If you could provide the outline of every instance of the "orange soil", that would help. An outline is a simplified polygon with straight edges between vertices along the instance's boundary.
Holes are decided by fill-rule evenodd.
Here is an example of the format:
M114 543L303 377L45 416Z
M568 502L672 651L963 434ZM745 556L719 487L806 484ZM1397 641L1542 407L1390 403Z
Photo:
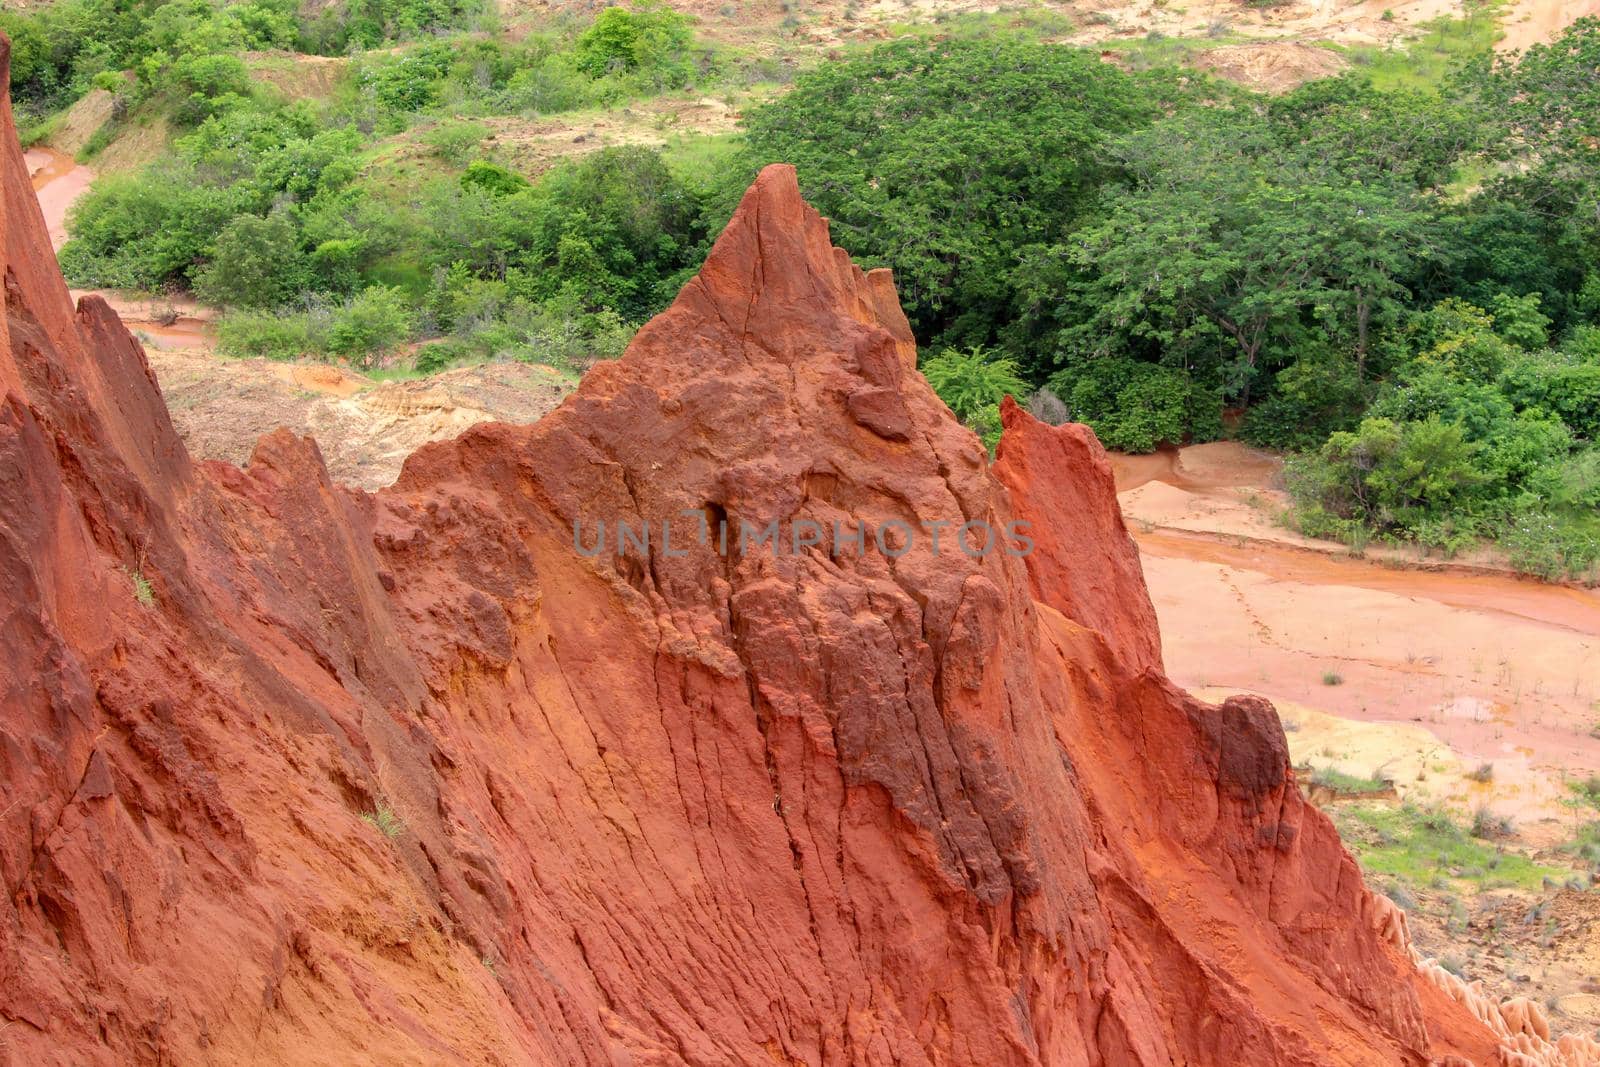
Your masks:
M1600 742L1589 733L1600 717L1600 595L1591 590L1546 584L1474 566L1460 567L1391 553L1388 559L1352 558L1343 547L1299 537L1273 525L1272 513L1281 501L1273 458L1224 442L1144 457L1116 457L1120 499L1137 542L1161 626L1165 660L1172 677L1187 686L1245 689L1353 719L1420 724L1452 749L1465 769L1493 761L1496 781L1482 800L1519 818L1530 841L1556 840L1571 832L1565 779L1600 770ZM1380 759L1372 767L1341 768L1371 774Z

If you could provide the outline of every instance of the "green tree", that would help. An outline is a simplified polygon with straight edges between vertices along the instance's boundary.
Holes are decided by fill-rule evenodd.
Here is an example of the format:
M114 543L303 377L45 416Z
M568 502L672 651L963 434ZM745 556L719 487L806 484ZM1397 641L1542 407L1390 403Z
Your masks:
M809 72L786 94L747 119L750 169L776 160L795 163L804 195L831 221L836 239L868 265L892 265L903 302L920 336L954 344L991 343L1011 313L1010 265L1017 249L1061 236L1088 209L1101 182L1112 172L1103 149L1111 136L1147 124L1173 96L1164 80L1126 74L1089 53L1001 36L981 39L906 39Z
M999 403L1006 396L1025 397L1029 389L1013 360L996 357L978 345L969 350L961 351L947 348L922 361L921 370L935 392L962 421L977 432L991 451L1000 436Z
M205 302L226 306L269 308L284 304L301 294L310 280L297 229L286 212L275 212L264 219L250 214L237 216L217 237L214 255L208 264L197 272L195 280L196 293Z
M631 8L607 7L578 39L576 50L580 68L593 77L629 72L641 72L649 77L657 88L679 88L686 84L693 71L691 55L693 36L688 18L662 4L641 0Z
M932 388L957 416L966 419L997 405L1007 395L1024 396L1029 389L1018 373L1014 360L993 357L980 346L967 351L945 349L923 361L921 369Z
M1018 269L1028 276L1018 286L1033 304L1055 308L1062 319L1057 341L1059 359L1111 354L1157 355L1215 379L1245 407L1268 357L1281 366L1315 338L1347 344L1360 379L1364 374L1374 327L1398 320L1407 291L1403 282L1424 246L1428 215L1405 187L1354 184L1338 173L1312 169L1296 156L1279 154L1259 121L1249 112L1213 110L1178 117L1122 139L1113 149L1131 180L1105 193L1103 217L1074 233L1055 256L1039 252Z
M396 288L372 286L351 298L334 314L327 340L329 351L349 358L359 366L367 366L408 339L415 325L414 314L404 294Z

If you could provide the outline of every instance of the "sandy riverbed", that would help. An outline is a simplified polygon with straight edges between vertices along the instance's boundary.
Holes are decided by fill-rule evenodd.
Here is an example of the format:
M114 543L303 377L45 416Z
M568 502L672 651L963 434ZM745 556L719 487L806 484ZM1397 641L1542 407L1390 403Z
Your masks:
M1121 504L1136 539L1162 628L1166 665L1177 681L1198 691L1250 690L1295 707L1369 724L1330 743L1323 721L1289 735L1297 757L1367 777L1382 768L1406 792L1463 806L1486 803L1515 817L1531 841L1552 842L1568 836L1572 819L1565 780L1600 770L1600 741L1590 735L1600 716L1600 592L1527 580L1489 567L1484 559L1460 566L1392 551L1375 558L1354 558L1340 546L1298 537L1274 521L1286 502L1276 485L1277 459L1233 443L1216 443L1146 457L1116 457ZM1425 749L1458 769L1432 776L1401 773ZM1486 761L1495 764L1493 783L1487 790L1462 775Z

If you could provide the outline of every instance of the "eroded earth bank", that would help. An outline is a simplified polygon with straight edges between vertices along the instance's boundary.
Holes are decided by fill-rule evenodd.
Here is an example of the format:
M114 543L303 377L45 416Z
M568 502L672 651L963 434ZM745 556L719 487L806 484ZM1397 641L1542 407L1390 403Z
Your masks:
M68 301L7 111L0 113L6 312L0 355L1 775L0 1042L23 1063L1034 1064L1575 1064L1595 1061L1594 1042L1554 1036L1536 1004L1498 1004L1412 955L1398 910L1367 890L1327 819L1300 798L1276 713L1254 696L1204 705L1166 680L1155 620L1103 452L1082 427L1046 428L1012 407L995 465L926 386L888 273L854 269L782 165L762 172L699 274L616 362L598 365L556 411L529 427L484 423L414 453L393 486L370 494L334 483L314 442L281 431L264 437L245 468L192 458L174 429L142 350L101 298ZM574 552L573 521L660 521L687 511L759 524L981 521L1032 523L1031 556L856 552L724 555L691 541L681 555Z

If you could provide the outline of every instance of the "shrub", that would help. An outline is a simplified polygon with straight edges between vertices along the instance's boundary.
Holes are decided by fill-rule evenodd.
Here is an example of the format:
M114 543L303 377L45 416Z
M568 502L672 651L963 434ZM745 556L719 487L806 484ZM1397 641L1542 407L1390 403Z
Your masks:
M1040 388L1028 398L1027 409L1034 418L1049 425L1060 425L1071 421L1071 414L1065 403L1054 393L1047 388Z
M1376 528L1409 529L1415 522L1448 508L1484 479L1473 463L1478 448L1467 440L1459 427L1432 417L1422 422L1398 423L1386 418L1365 418L1356 431L1333 433L1314 458L1286 468L1286 483L1296 500L1306 506L1314 506L1337 518L1348 519Z
M266 218L249 215L239 215L217 236L214 255L208 264L196 272L195 287L197 295L205 302L227 306L269 308L284 304L304 290L310 280L296 227L285 212L275 212Z
M413 112L433 104L438 98L439 84L449 68L452 56L450 45L439 43L426 45L395 56L364 62L358 72L358 83L381 106L395 112Z
M1572 515L1548 510L1537 510L1517 515L1508 521L1500 533L1499 542L1506 548L1512 565L1521 571L1552 581L1565 576L1583 579L1594 585L1600 565L1600 520L1591 514Z
M129 569L127 572L131 581L135 598L140 605L148 608L155 606L155 599L153 585L140 569Z
M347 301L333 312L327 336L327 351L345 357L360 366L366 366L408 339L414 326L414 314L400 289L372 285Z
M227 355L285 360L320 354L327 351L328 314L323 308L297 313L269 312L250 310L233 312L220 317L217 324L219 350Z
M694 70L690 52L693 41L689 18L659 3L639 2L631 9L612 7L603 10L577 42L576 52L579 68L596 78L619 73L634 73L644 76L655 88L681 88L687 83Z
M1181 444L1188 436L1199 406L1214 410L1217 401L1212 397L1197 401L1195 388L1182 371L1127 359L1103 358L1064 370L1050 377L1047 387L1065 399L1072 418L1089 424L1108 450L1147 454L1164 443Z
M1508 367L1501 381L1501 386L1509 400L1522 410L1544 413L1559 418L1577 435L1590 441L1600 441L1600 364L1577 363L1541 354L1518 360Z
M192 169L182 164L169 164L138 176L108 175L95 183L69 213L68 226L72 238L59 254L62 269L69 281L78 286L152 290L188 282L190 269L207 258L218 235L238 211L243 190L219 189L198 181Z
M460 165L466 164L479 153L482 142L491 133L490 128L480 123L470 122L447 121L443 122L426 132L422 138L435 156L451 164Z
M986 415L1007 395L1024 396L1027 392L1027 385L1018 374L1015 360L997 358L979 346L963 352L948 348L924 360L921 368L930 385L958 417L967 420Z
M1511 816L1496 814L1486 806L1481 806L1475 810L1470 830L1471 836L1484 839L1513 837L1516 833L1515 821Z
M1271 394L1247 411L1240 434L1249 443L1263 447L1283 449L1316 447L1332 432L1349 428L1358 418L1367 397L1352 362L1329 353L1303 357L1277 373Z
M475 160L467 165L460 180L463 187L480 189L498 196L518 192L531 186L529 181L521 175L507 168L485 160Z
M405 829L404 823L398 814L383 801L379 800L375 805L374 811L370 813L363 813L361 818L377 829L386 837L392 839L401 835Z

